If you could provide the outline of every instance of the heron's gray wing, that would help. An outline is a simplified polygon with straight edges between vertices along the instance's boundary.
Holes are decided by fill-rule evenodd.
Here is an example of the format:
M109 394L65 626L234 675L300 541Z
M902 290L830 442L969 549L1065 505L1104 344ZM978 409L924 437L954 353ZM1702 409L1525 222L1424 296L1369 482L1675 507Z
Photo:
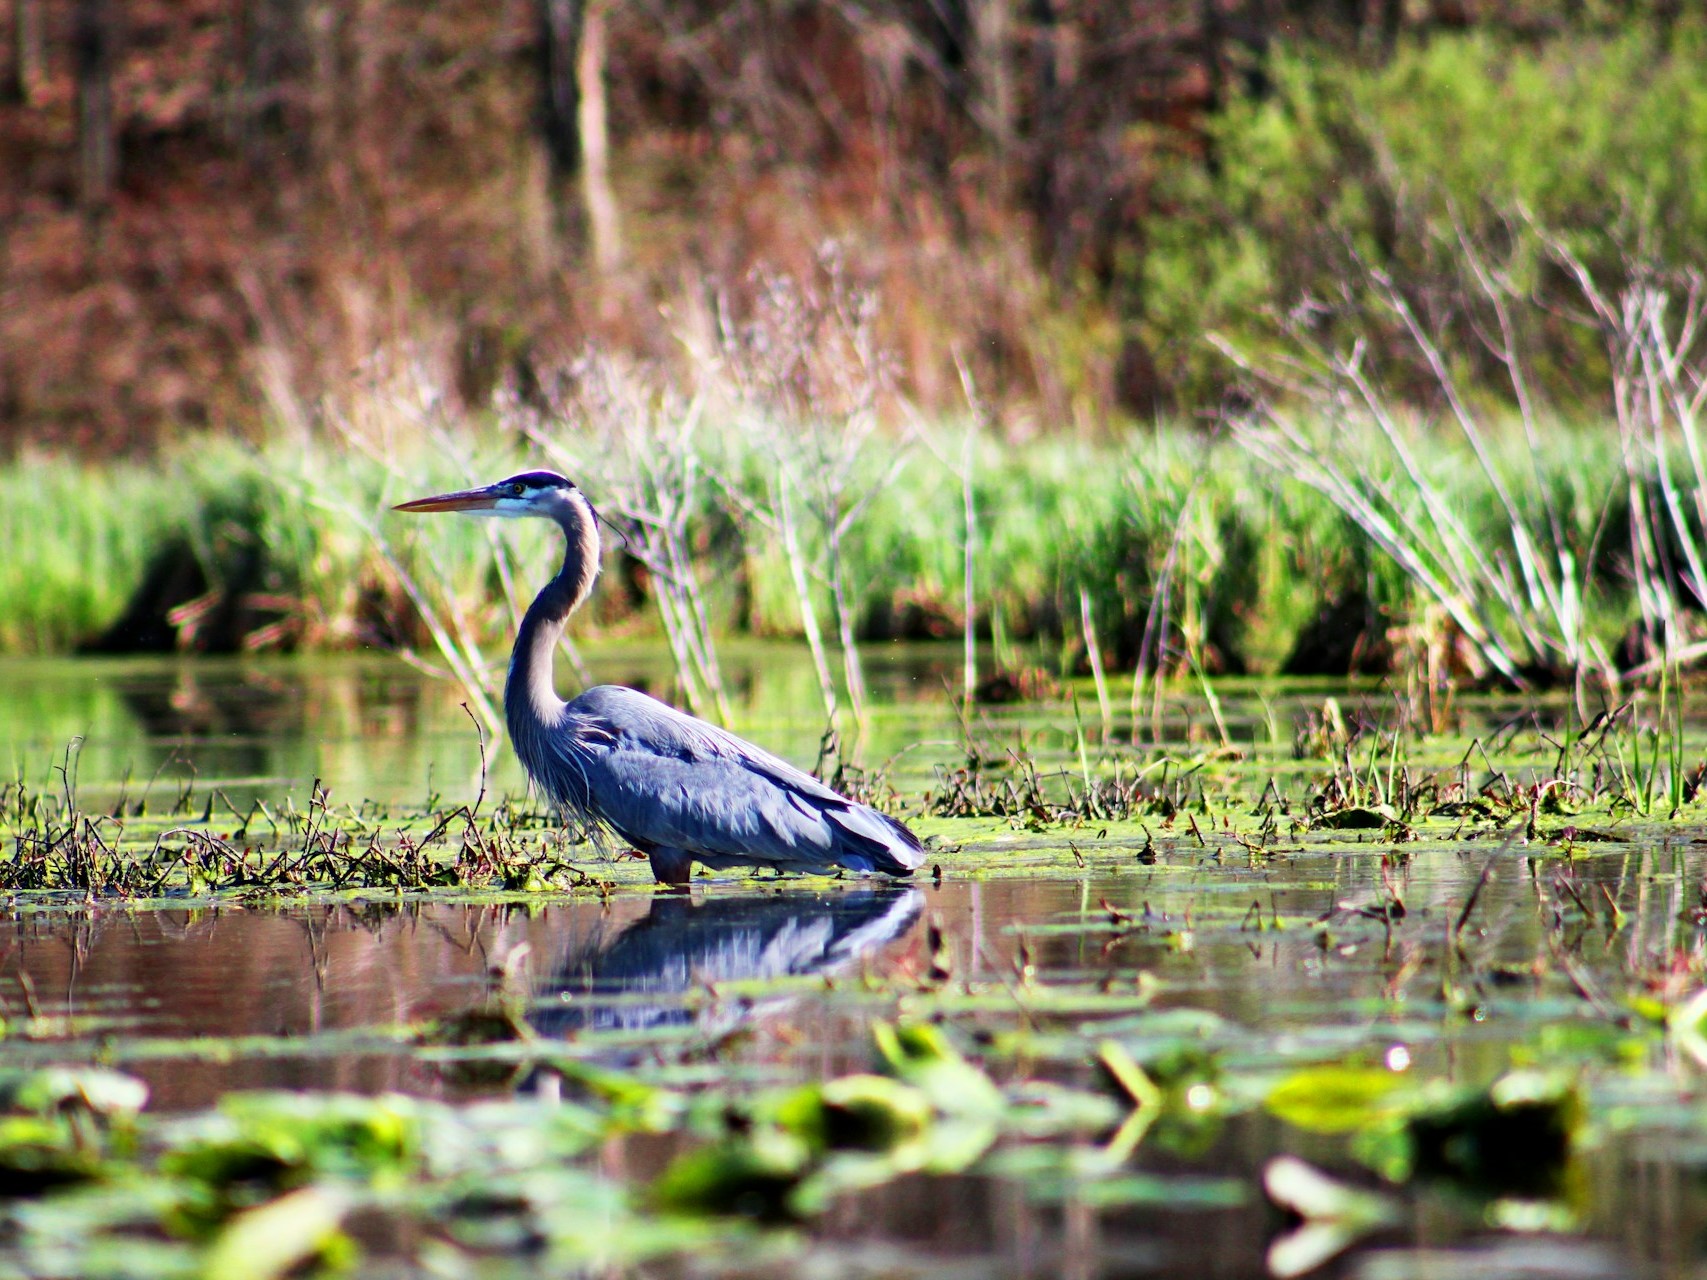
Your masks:
M916 868L924 857L917 840L900 823L839 795L799 769L724 730L673 709L635 690L601 685L576 698L565 710L565 733L558 736L584 781L593 812L620 834L638 844L799 868L841 866L854 870L902 873Z

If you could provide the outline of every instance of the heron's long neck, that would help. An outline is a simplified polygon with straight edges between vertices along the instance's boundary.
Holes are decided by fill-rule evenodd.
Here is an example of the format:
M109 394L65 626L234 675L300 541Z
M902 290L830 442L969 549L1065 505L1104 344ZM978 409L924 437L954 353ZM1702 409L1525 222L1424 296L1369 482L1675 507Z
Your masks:
M512 655L505 691L506 714L513 730L520 715L536 723L555 721L564 704L553 689L553 659L557 643L569 618L591 592L599 568L599 544L593 516L579 509L584 503L577 497L569 499L574 504L559 522L567 538L563 568L539 593L522 618Z

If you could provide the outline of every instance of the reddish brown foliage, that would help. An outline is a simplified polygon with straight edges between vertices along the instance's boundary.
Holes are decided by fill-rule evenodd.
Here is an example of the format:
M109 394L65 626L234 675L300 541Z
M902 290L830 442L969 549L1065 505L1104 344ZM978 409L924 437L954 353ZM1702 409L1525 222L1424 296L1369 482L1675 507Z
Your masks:
M526 383L536 363L593 342L669 359L676 328L707 324L722 305L740 306L752 268L809 272L825 239L841 240L850 273L885 297L885 327L916 399L933 408L959 404L963 359L987 396L1030 404L1048 422L1088 392L1144 411L1159 393L1153 363L1121 322L1142 302L1120 295L1118 261L1140 238L1155 155L1197 148L1195 122L1230 77L1250 73L1269 34L1310 3L1232 0L1050 5L903 0L857 7L733 0L675 5L616 0L607 6L613 179L627 252L622 270L601 281L588 269L574 177L555 174L541 138L540 0L351 0L9 0L0 30L0 71L16 85L18 5L41 15L42 74L0 109L0 438L132 450L186 427L253 430L264 416L301 417L387 347L424 356L444 385L478 408L506 378ZM97 133L114 142L110 169L88 147Z

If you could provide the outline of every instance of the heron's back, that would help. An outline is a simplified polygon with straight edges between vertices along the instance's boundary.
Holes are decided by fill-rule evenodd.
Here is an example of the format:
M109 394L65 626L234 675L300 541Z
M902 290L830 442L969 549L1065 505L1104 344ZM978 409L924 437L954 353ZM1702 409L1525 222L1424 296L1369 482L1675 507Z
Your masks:
M722 729L674 709L633 689L607 685L590 689L565 706L555 726L512 728L517 752L530 776L553 801L604 825L642 849L677 849L714 864L751 863L800 870L844 869L907 876L923 862L924 848L904 823L841 796L800 769Z

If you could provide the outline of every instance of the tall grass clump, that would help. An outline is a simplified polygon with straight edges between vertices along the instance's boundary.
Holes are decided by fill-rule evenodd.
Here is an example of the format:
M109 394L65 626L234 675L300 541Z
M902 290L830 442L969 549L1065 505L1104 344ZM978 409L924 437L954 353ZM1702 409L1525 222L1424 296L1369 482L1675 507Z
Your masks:
M237 588L250 611L233 647L294 649L383 644L480 692L492 712L517 616L558 561L555 532L542 524L397 517L392 503L551 462L581 482L609 522L607 579L574 633L583 638L655 628L677 655L682 700L719 715L711 682L718 640L742 632L804 639L806 616L819 618L825 670L839 703L847 698L841 641L962 636L968 627L1011 648L1022 643L1061 673L1085 669L1091 633L1110 669L1205 673L1282 670L1302 627L1324 607L1352 595L1394 627L1431 601L1375 538L1322 490L1272 469L1245 433L1276 428L1265 417L1221 439L1166 429L1100 443L1048 439L1010 447L982 437L973 458L973 616L966 617L965 486L943 463L966 439L960 427L915 425L905 455L882 434L852 455L843 492L858 517L843 530L838 604L823 525L801 517L798 560L791 563L773 526L752 513L776 494L778 463L770 440L687 399L650 399L650 427L638 406L595 412L585 398L566 416L536 423L539 439L452 423L369 449L344 438L211 447L160 460L154 473L45 463L20 471L12 517L35 516L0 580L11 651L64 651L110 625L157 557L174 552L211 561L209 595ZM1594 566L1584 603L1601 647L1633 611L1625 575L1632 558L1617 443L1607 437L1588 466L1577 441L1546 433L1539 460L1568 542ZM1504 510L1473 450L1436 440L1419 447L1433 493L1486 555L1498 546ZM1309 424L1336 465L1361 468L1376 492L1406 503L1370 436L1349 418L1332 438L1324 420ZM1491 457L1509 489L1536 466L1517 432L1491 432ZM76 500L90 491L129 494L126 516ZM619 418L640 425L628 444L612 434ZM74 612L65 602L102 587ZM256 556L240 583L232 566ZM200 648L207 632L182 638Z
M335 647L355 639L350 624L365 554L352 530L320 513L327 489L368 473L329 464L325 447L316 444L306 453L275 444L261 450L211 437L168 450L152 463L89 465L64 456L26 455L0 471L0 521L10 550L0 570L0 650L7 652L65 652L88 644L114 623L153 579L199 584L196 598L174 601L173 615L184 649L196 649L210 613L223 610L245 620L244 648Z
M834 253L827 251L810 277L768 276L758 281L749 313L737 317L723 306L703 329L679 333L688 355L686 376L589 351L565 363L548 378L551 400L548 413L517 407L512 416L539 449L595 482L624 554L642 567L687 700L702 713L727 720L729 708L716 655L714 620L733 609L751 623L786 615L788 632L803 637L811 651L826 721L837 727L844 701L856 724L864 721L866 692L859 647L869 584L865 548L874 508L907 466L906 434L882 425L884 402L892 393L889 364L875 337L876 300L849 284ZM774 566L783 597L753 585ZM712 585L732 577L741 583L740 600Z
M814 279L771 274L763 279L750 315L742 322L723 316L711 351L699 353L699 378L736 432L743 458L720 468L720 488L731 510L739 516L750 538L780 549L792 585L801 626L812 651L827 720L838 725L837 685L818 620L818 600L826 598L841 668L841 686L856 724L865 719L867 696L857 634L869 580L861 574L859 550L874 503L899 480L908 464L906 429L884 428L880 417L893 392L893 368L876 335L877 299L849 282L834 252L825 254Z
M1694 177L1707 158L1707 96L1698 73L1707 27L1691 19L1560 41L1519 42L1488 30L1406 41L1380 65L1318 59L1282 47L1268 60L1265 92L1231 100L1209 125L1214 164L1164 163L1158 181L1173 215L1155 220L1140 267L1145 331L1184 400L1200 401L1241 380L1254 406L1229 413L1231 436L1275 475L1304 484L1355 527L1361 544L1402 573L1415 600L1413 643L1480 677L1513 685L1587 677L1606 683L1697 652L1696 616L1707 601L1707 462L1697 428L1707 378L1701 252L1707 241L1707 192Z
M577 361L564 380L573 398L559 404L557 416L528 415L522 430L554 463L582 480L618 533L621 553L643 566L686 700L697 713L729 723L730 707L718 660L707 571L714 571L713 544L728 541L717 536L717 514L699 436L704 414L704 396L685 397L653 376L611 357L590 353Z
M0 650L7 652L64 652L78 645L117 616L143 579L152 552L167 529L193 509L199 495L162 483L161 477L138 470L90 466L60 455L25 454L0 470L0 534L7 551L0 564Z
M1597 271L1565 237L1520 209L1508 216L1504 240L1490 246L1460 226L1437 248L1457 273L1442 293L1403 282L1353 253L1347 256L1348 285L1330 300L1307 298L1284 319L1285 348L1251 351L1218 334L1219 349L1252 378L1261 398L1253 412L1234 417L1233 437L1278 473L1306 484L1347 515L1446 618L1480 668L1509 684L1592 675L1615 686L1618 664L1640 667L1644 655L1675 657L1684 637L1684 614L1707 606L1707 470L1697 423L1707 391L1707 289L1700 271L1658 266L1631 249L1611 270ZM1563 409L1545 400L1525 333L1556 319L1563 307L1601 348L1614 429L1566 433ZM1421 424L1375 369L1365 331L1396 321L1433 380L1435 400L1473 469L1481 510L1452 500L1438 455L1439 427ZM1477 401L1452 329L1469 327L1507 380L1513 421L1505 431L1489 427L1500 414ZM1539 292L1519 264L1539 251L1575 292ZM1633 604L1635 629L1620 635L1614 624L1628 618Z
M1550 252L1579 288L1605 348L1623 470L1633 580L1640 609L1644 647L1651 652L1663 649L1666 662L1679 660L1683 626L1680 609L1698 613L1707 606L1707 466L1698 423L1707 394L1707 277L1700 268L1666 269L1631 254L1612 273L1598 273L1563 237L1545 236Z
M356 579L359 593L378 602L384 629L414 664L455 679L467 693L471 708L494 737L502 731L498 700L508 649L499 647L528 605L531 579L516 568L546 559L549 535L530 521L519 531L500 529L491 521L400 519L389 510L397 502L435 491L475 486L522 467L528 452L519 441L490 432L475 432L447 412L445 391L426 363L403 352L403 358L374 364L371 385L321 410L328 429L341 444L345 479L328 486L316 486L312 474L326 457L314 458L314 444L305 442L301 491L346 530L359 531L366 562ZM418 623L414 628L396 618L400 610Z

